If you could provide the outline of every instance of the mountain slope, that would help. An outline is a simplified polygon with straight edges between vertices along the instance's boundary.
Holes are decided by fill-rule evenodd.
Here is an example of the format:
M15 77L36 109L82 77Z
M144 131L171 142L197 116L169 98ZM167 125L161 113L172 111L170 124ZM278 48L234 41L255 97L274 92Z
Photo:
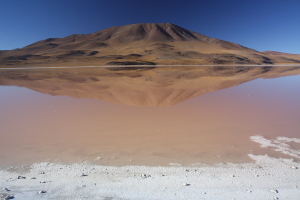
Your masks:
M51 38L37 42L20 49L8 51L0 51L0 66L39 65L100 65L123 64L158 64L171 65L178 64L182 65L199 64L278 64L279 62L294 63L299 60L287 59L282 59L265 53L261 53L249 48L244 47L238 44L208 37L200 34L169 23L142 23L113 27L90 34L76 34L68 36L64 38Z
M273 51L263 51L265 52L261 52L263 53L272 58L272 59L276 59L278 61L283 63L289 61L287 62L292 62L296 64L300 64L300 55L298 54L292 54L279 52Z

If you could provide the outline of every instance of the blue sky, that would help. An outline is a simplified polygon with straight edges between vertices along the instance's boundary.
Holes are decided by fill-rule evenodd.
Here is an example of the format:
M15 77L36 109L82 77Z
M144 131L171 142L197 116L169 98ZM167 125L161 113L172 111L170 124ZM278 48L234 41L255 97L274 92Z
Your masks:
M114 26L120 26L128 24L143 23L172 23L207 36L238 43L242 45L259 51L270 50L300 54L300 0L187 0L183 1L175 0L85 0L1 0L0 5L0 50L7 50L17 48L21 48L34 42L52 37L64 37L73 34L82 34L91 33Z

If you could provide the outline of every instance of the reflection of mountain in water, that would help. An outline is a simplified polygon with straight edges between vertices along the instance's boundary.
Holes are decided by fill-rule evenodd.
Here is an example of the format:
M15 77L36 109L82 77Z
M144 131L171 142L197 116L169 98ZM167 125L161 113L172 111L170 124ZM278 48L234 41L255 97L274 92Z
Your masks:
M300 74L300 67L291 66L281 67L234 66L230 67L223 66L207 67L199 67L184 66L180 67L112 67L100 68L46 69L1 70L0 81L0 85L12 85L24 87L43 93L56 96L59 95L68 96L76 98L91 98L115 104L122 104L134 106L169 106L206 93L236 86L242 83L250 81L257 78L272 78L290 75L295 75Z

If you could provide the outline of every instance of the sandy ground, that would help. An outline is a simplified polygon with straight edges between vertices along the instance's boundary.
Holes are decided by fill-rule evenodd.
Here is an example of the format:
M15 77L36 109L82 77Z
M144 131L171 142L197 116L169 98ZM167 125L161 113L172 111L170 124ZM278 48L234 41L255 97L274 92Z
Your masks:
M206 199L289 199L297 200L300 197L300 181L299 164L287 159L278 159L272 158L266 155L262 156L249 155L256 162L251 164L221 164L212 166L200 165L196 165L187 167L174 164L170 164L170 167L158 167L136 166L112 167L94 165L87 163L82 163L67 165L56 163L36 163L29 167L15 168L11 168L0 171L0 182L1 190L0 194L2 199L10 197L16 199L101 199L105 200L136 199Z

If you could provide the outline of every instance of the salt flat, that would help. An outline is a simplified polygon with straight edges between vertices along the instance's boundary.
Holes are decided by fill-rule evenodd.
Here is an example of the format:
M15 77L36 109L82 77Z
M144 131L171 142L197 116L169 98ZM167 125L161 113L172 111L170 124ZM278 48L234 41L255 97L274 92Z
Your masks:
M0 183L1 187L10 191L1 191L2 198L9 196L19 199L103 199L156 199L224 199L286 199L297 200L300 195L300 181L299 164L287 159L277 159L266 156L262 156L248 155L256 162L249 164L222 164L210 166L205 165L185 166L156 167L138 166L125 166L121 167L93 165L88 163L80 163L68 165L57 163L48 163L46 162L33 164L29 168L25 167L21 168L11 168L0 171L1 180Z

